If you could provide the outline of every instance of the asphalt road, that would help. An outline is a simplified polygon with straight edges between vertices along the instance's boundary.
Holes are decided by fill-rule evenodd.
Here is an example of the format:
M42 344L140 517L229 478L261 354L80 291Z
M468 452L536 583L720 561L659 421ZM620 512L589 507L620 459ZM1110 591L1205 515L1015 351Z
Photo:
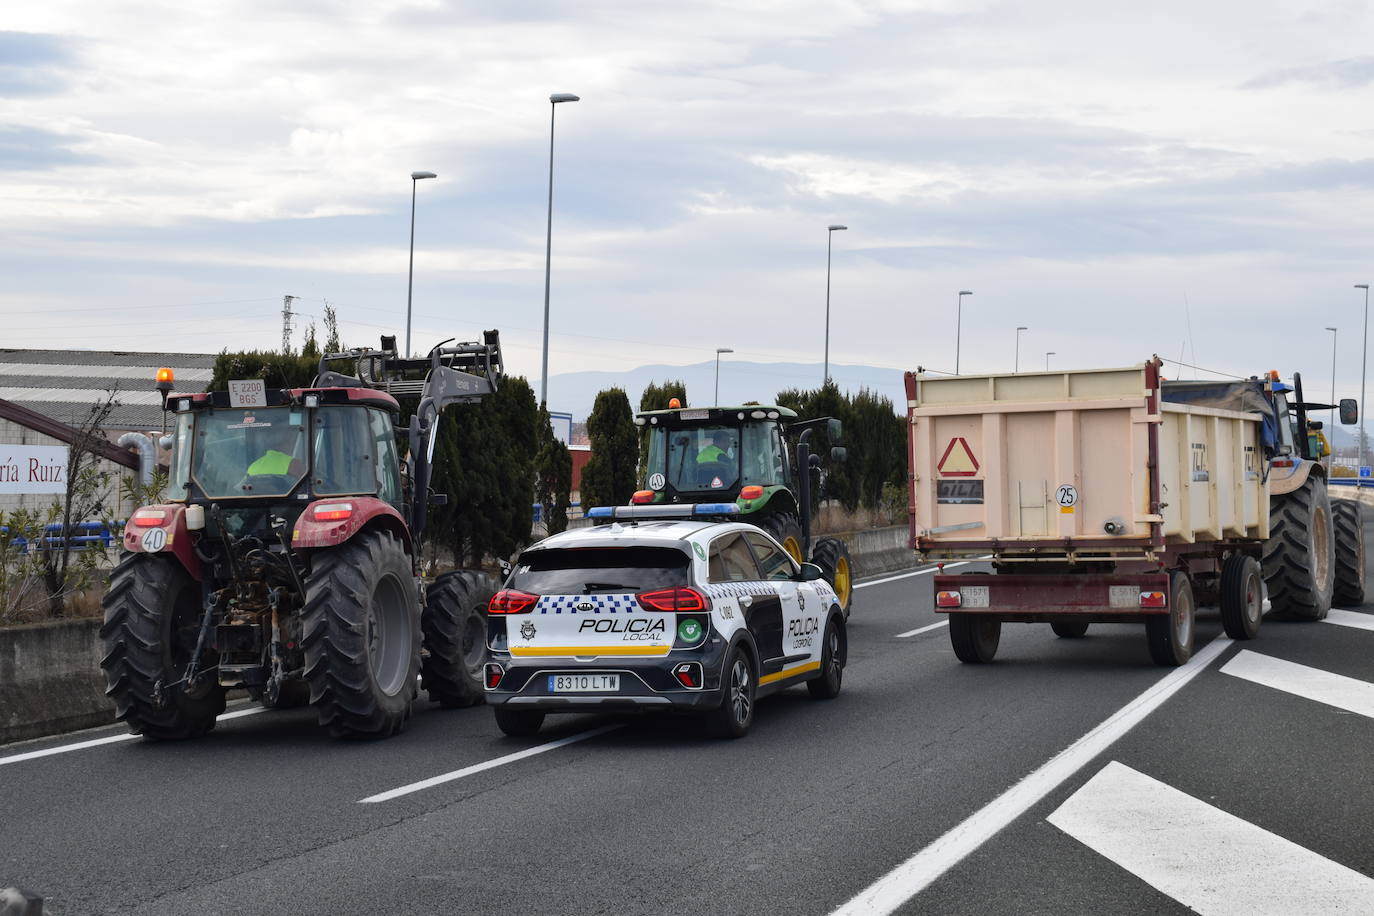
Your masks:
M0 886L17 883L46 895L48 913L815 913L847 912L994 913L1374 912L1374 605L1348 609L1341 623L1265 623L1256 641L1225 642L1215 611L1201 612L1195 663L1173 672L1150 664L1142 626L1094 626L1085 640L1057 640L1046 625L1007 625L995 664L969 667L955 661L925 573L869 583L857 594L843 693L833 701L815 701L800 687L760 703L753 733L741 741L718 741L680 718L560 717L533 739L504 738L486 708L446 712L425 703L403 736L377 743L337 742L315 728L310 710L252 712L224 721L205 739L177 744L124 740L116 727L0 748ZM377 801L363 800L445 774L455 778Z

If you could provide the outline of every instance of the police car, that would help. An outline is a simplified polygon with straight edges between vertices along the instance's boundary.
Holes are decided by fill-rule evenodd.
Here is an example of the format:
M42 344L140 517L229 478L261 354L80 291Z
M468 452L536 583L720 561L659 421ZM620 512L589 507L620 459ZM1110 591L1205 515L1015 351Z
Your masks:
M489 660L485 668L486 698L502 731L510 735L533 735L548 713L672 710L700 713L722 737L739 737L749 732L758 698L804 682L814 698L833 698L840 691L846 656L845 620L836 596L816 565L794 562L778 543L756 526L728 520L739 511L734 503L607 507L588 512L603 524L554 535L525 550L488 607Z

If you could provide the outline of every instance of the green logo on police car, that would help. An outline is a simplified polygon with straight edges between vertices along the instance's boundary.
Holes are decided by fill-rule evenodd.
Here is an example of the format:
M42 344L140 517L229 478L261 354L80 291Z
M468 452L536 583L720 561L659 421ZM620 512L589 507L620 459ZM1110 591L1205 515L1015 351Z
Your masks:
M679 624L678 631L679 638L685 642L693 642L699 639L702 633L702 627L698 620L688 618L684 620Z
M693 543L694 551L699 559L706 560L706 552L700 543Z

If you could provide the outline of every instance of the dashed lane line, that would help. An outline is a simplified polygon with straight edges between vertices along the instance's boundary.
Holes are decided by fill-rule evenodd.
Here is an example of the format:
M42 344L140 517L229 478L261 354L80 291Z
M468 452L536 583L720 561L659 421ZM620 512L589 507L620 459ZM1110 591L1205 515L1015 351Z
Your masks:
M934 566L921 569L852 585L853 589L859 589L908 578L934 573L938 571L941 567ZM969 564L974 561L961 561L961 562L946 564L943 569L950 569Z
M902 633L897 634L895 638L907 638L948 626L949 622L947 619Z
M140 738L140 735L125 733L76 743L0 757L0 765L5 765L121 742ZM217 723L265 712L266 708L250 708L223 714L216 718Z
M602 735L622 727L624 723L615 723L596 728L560 739L476 764L360 799L359 804L380 803L512 763L562 747Z
M832 916L875 916L895 911L1028 810L1139 723L1210 665L1232 643L1227 637L1219 637L1197 652L1187 664L1176 668L1077 741L989 803L859 893L835 911Z
M1272 657L1248 650L1242 650L1219 670L1226 674L1353 713L1374 718L1374 684L1350 677Z
M1370 912L1374 907L1374 880L1362 874L1115 761L1108 764L1046 819L1049 823L1184 906L1205 916L1247 916L1258 913L1339 913Z

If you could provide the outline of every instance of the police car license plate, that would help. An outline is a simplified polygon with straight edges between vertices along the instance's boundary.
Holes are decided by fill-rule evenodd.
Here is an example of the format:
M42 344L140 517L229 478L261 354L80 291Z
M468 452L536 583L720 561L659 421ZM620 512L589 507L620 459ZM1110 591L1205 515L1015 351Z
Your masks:
M548 692L555 693L615 692L619 690L619 674L574 674L572 675L549 675L548 680Z

